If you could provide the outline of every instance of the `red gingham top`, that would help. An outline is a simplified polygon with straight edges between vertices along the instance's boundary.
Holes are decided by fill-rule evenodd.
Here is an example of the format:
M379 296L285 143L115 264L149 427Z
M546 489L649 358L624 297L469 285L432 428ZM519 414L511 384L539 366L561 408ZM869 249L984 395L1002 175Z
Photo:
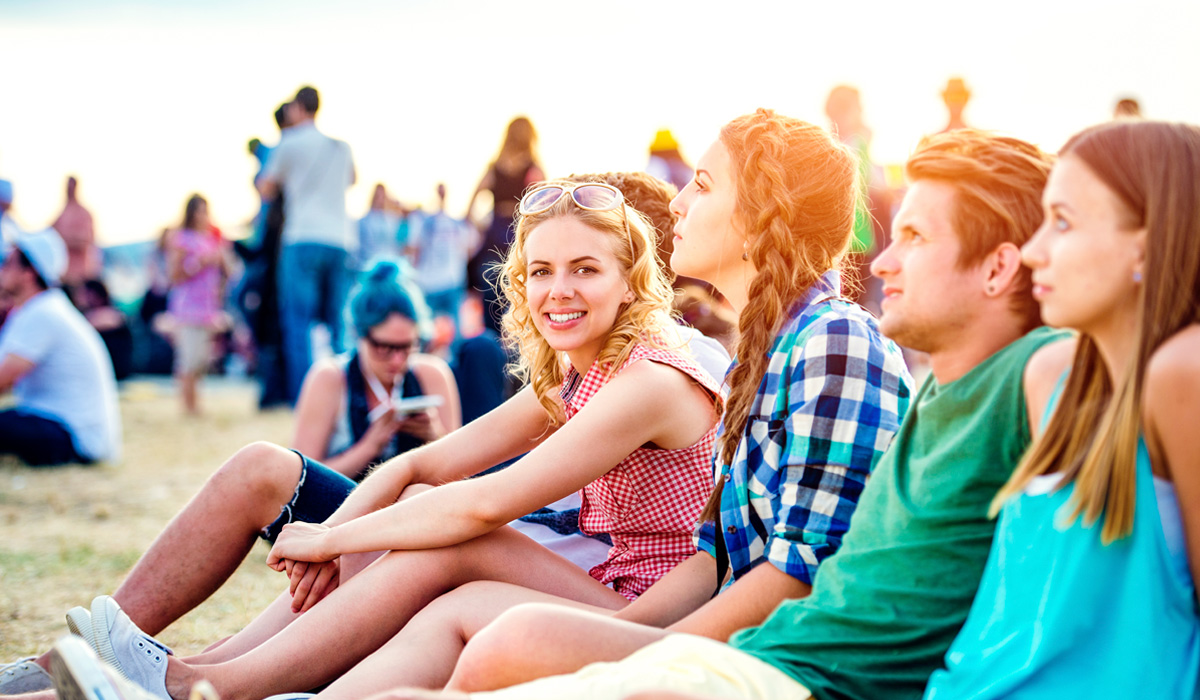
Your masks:
M589 570L591 576L632 601L669 570L696 552L693 538L699 515L713 488L712 471L712 451L718 428L715 424L704 436L690 447L670 450L641 447L630 454L611 470L582 489L579 527L586 534L608 533L614 543L605 561ZM595 363L583 377L571 367L560 389L568 421L612 378L635 361L648 360L671 366L686 374L718 400L721 396L717 382L689 358L670 350L653 349L639 344L633 348L624 366L606 378L603 369Z

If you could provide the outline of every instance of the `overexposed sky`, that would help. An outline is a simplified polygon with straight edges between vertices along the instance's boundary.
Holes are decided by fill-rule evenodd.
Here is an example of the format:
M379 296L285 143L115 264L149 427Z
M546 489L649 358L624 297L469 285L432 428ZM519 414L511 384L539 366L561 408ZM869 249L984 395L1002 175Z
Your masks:
M967 120L1057 149L1073 131L1107 118L1117 97L1135 95L1151 117L1200 123L1200 1L1172 0L1061 2L1057 0L858 2L660 2L644 0L502 2L477 0L204 1L0 0L0 177L14 181L17 219L29 229L48 225L62 206L65 175L79 175L81 198L94 214L101 244L147 239L178 221L189 193L204 193L216 222L233 236L258 207L245 143L252 135L274 142L273 110L306 82L322 91L318 127L351 143L360 181L347 195L351 215L362 215L373 183L382 181L406 203L431 202L435 182L448 183L451 208L458 213L499 144L506 122L517 114L528 114L539 130L548 174L642 168L655 129L672 127L687 157L696 159L728 119L761 106L822 124L824 96L838 82L860 87L877 163L900 163L923 133L939 130L946 118L938 95L948 76L962 75L974 93Z

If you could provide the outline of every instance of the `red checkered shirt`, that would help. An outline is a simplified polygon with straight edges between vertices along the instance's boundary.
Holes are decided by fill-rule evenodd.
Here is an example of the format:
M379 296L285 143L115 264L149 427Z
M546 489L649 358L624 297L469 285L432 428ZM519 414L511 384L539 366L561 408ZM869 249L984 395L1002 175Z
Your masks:
M589 570L590 575L632 601L669 570L696 552L693 539L699 515L712 490L712 451L718 428L715 424L706 434L690 447L670 450L639 447L611 470L581 489L580 530L587 534L607 533L614 543L605 561ZM719 401L721 396L717 382L689 358L676 352L637 345L619 370L606 377L602 367L594 364L582 378L572 367L564 380L561 392L568 421L612 378L635 361L648 360L671 366L688 375Z

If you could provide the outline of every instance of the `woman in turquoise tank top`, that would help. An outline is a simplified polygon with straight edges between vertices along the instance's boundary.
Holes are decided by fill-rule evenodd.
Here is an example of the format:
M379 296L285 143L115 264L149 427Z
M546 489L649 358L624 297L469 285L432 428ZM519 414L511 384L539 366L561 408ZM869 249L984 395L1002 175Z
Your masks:
M1049 347L1044 352L1074 352L1073 364L1050 401L1056 408L1016 473L994 501L1000 517L991 555L970 615L946 657L947 669L932 675L926 700L957 698L1200 698L1200 632L1195 583L1200 566L1200 520L1194 516L1200 494L1200 432L1192 425L1200 410L1200 149L1200 127L1150 122L1118 122L1091 128L1073 137L1062 150L1044 193L1045 222L1023 250L1023 261L1033 269L1034 292L1046 323L1079 331L1073 350ZM1194 511L1190 518L1181 517L1181 507Z

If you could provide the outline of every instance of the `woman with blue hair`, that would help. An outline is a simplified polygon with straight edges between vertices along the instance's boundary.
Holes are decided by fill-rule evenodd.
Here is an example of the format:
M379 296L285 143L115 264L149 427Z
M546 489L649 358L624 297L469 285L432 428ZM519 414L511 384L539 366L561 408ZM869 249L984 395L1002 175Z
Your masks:
M369 466L425 444L453 430L462 422L456 385L449 367L439 358L419 352L419 345L428 339L430 328L429 312L419 291L405 276L398 262L380 259L363 275L349 302L349 312L359 340L354 350L314 364L306 376L296 408L297 421L292 446L299 452L355 480L361 480ZM413 397L430 397L411 411L403 408Z

